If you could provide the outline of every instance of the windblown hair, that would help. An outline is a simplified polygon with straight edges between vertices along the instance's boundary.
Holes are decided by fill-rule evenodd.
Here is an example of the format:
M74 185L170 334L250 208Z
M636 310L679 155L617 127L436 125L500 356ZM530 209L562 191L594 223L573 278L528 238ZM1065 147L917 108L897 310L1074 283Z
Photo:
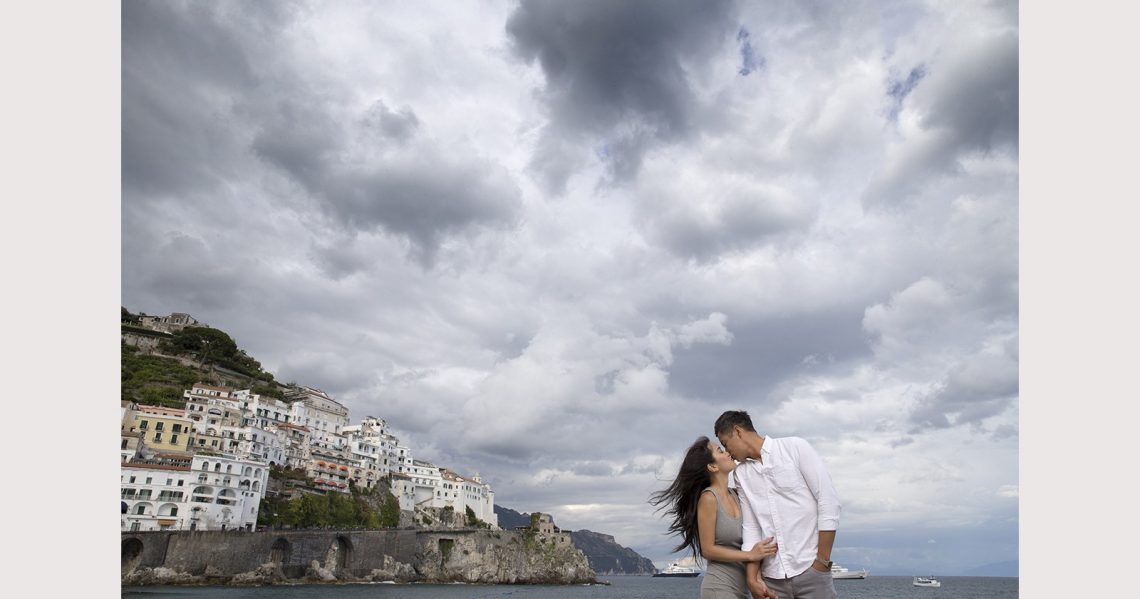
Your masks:
M666 514L672 517L669 534L681 535L682 542L672 551L677 552L689 547L695 557L700 554L697 518L698 501L703 491L711 485L711 477L707 467L715 459L708 447L710 441L708 437L701 436L688 448L676 477L668 487L651 495L649 502L657 507L657 511L666 510Z
M755 432L751 419L745 411L725 411L716 420L714 426L714 433L718 436L729 431L735 426L740 426L747 431Z

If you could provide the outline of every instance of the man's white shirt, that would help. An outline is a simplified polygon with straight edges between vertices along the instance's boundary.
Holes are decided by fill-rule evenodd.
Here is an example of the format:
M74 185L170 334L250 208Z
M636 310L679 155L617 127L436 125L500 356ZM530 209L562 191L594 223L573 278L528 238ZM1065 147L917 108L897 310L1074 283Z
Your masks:
M761 461L748 459L738 465L734 472L737 489L742 498L743 530L742 550L748 550L756 543L770 536L774 537L778 547L777 553L764 559L761 565L762 576L773 578L788 578L804 572L817 557L819 531L837 530L841 506L830 477L822 460L808 442L798 437L776 438L766 437L761 449Z

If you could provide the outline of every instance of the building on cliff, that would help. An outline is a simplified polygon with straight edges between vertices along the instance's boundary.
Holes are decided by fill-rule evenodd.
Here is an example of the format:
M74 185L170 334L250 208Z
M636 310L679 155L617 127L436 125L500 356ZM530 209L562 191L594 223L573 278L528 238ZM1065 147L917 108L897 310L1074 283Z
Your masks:
M193 326L208 327L208 325L199 322L190 315L185 313L173 313L167 316L149 316L144 314L140 314L139 319L139 326L147 329L169 333L177 332L188 326Z
M301 385L288 392L285 399L291 403L294 424L305 425L311 430L311 442L314 446L326 449L342 449L345 440L340 430L349 424L347 408L319 389Z
M146 445L154 451L180 452L188 454L191 450L193 421L187 417L185 410L155 406L129 404L125 410L122 427L123 433L136 433ZM128 445L124 444L121 449L126 449Z
M294 481L273 492L282 494L350 492L350 485L367 489L390 476L392 493L400 500L401 509L413 513L418 509L451 509L461 515L470 510L480 520L497 528L493 489L478 476L468 477L413 457L412 449L393 435L384 420L369 415L359 425L349 426L348 409L319 389L297 385L284 401L242 390L197 383L183 393L184 409L122 402L122 433L123 499L128 505L122 530L206 530L247 528L256 524L256 507L268 491L268 471L278 465L305 471L308 481ZM183 490L151 487L140 481L163 478L132 472L130 468L165 471L174 487L194 486L192 495ZM201 459L222 471L200 474ZM258 475L237 480L236 473L252 470Z
M268 481L268 468L260 462L223 456L171 454L156 454L147 458L138 457L121 465L121 499L127 506L127 512L121 515L122 531L253 529L256 524L259 505Z

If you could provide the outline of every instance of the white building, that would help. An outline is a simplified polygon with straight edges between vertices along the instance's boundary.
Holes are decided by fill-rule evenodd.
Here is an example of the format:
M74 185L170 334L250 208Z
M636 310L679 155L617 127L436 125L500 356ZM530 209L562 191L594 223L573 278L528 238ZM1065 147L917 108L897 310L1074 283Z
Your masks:
M192 456L160 455L157 459L135 460L121 464L121 499L127 506L127 513L121 515L121 531L253 529L256 525L258 510L268 482L268 468L264 463L227 456L196 455Z
M444 506L449 505L458 513L465 513L469 507L477 518L487 523L493 528L497 527L497 516L494 511L494 493L489 484L483 482L478 473L470 478L463 477L445 467L441 472L442 481L441 490L442 494L441 501Z
M276 465L285 463L285 447L284 436L276 431L272 431L255 426L222 426L220 432L225 452L240 458L263 462L267 464Z
M390 473L389 463L390 453L396 442L394 437L388 433L386 421L373 417L367 417L358 425L343 426L342 432L348 440L348 448L354 459L359 462L360 468L352 474L356 484L369 488Z
M299 385L288 397L291 402L291 423L305 426L310 429L311 438L310 442L315 446L325 449L342 448L346 447L346 440L341 434L342 428L348 425L348 409L318 389Z
M248 390L241 390L234 392L233 397L240 401L245 411L246 424L254 425L266 429L270 424L287 423L291 422L291 407L289 403L272 397L263 397Z
M242 401L232 397L233 390L222 387L216 387L200 383L196 383L191 390L184 391L185 407L187 416L195 421L195 431L214 435L218 435L222 426L242 426L245 416Z
M414 504L419 508L432 507L443 507L439 496L442 479L440 469L432 464L418 460L413 460L409 467L404 472L410 479L413 495Z
M282 423L278 424L270 424L267 430L277 433L284 441L284 465L289 468L296 468L305 469L312 456L310 439L311 433L308 427L289 423Z
M183 313L173 313L168 316L156 316L140 315L139 322L140 326L153 330L162 331L170 333L179 331L188 326L200 326L207 327L208 325L201 324L189 314Z

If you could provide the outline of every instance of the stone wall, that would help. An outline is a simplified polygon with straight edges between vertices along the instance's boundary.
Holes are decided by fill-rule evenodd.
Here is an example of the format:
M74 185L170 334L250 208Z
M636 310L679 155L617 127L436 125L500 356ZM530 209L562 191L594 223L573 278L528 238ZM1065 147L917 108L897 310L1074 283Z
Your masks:
M553 537L529 532L493 530L318 530L243 532L237 531L180 531L126 532L121 534L121 577L123 586L155 584L268 584L288 582L362 582L366 581L576 584L595 582L595 573L590 569L586 557L571 544Z

